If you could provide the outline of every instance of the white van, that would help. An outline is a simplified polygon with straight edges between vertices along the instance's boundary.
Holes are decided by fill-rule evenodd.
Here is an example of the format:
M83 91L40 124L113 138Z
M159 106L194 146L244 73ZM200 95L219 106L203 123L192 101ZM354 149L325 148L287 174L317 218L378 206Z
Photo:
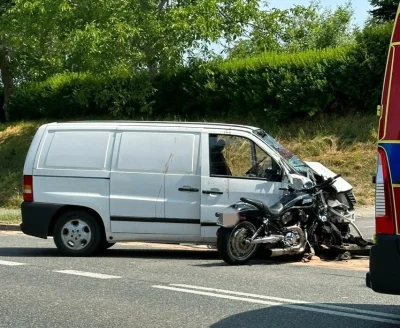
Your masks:
M56 245L63 254L85 256L121 241L135 241L179 243L215 244L217 227L215 213L244 197L260 199L270 205L274 204L282 194L281 188L290 183L299 189L310 179L297 168L307 165L293 155L287 156L288 152L266 133L256 127L222 124L155 122L91 122L52 123L41 126L34 137L27 155L23 173L24 179L21 229L25 234L43 238L53 236ZM340 188L347 192L353 188L342 179Z

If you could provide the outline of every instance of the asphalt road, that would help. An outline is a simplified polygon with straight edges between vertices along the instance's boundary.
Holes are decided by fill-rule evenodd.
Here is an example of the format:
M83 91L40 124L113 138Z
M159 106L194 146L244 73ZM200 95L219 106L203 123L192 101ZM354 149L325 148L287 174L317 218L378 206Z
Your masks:
M375 232L375 222L373 217L358 217L355 222L358 227L361 231L363 235L364 238L372 238ZM354 229L352 232L354 233Z
M249 265L237 267L225 265L218 257L215 251L189 248L172 250L159 246L148 247L142 244L134 246L116 245L103 255L87 258L73 258L61 256L55 248L52 239L44 240L26 236L19 233L0 232L0 327L187 327L257 327L280 328L305 327L309 328L332 327L400 327L400 297L377 294L365 287L365 271L318 267L306 264L299 265L291 262L256 260ZM373 221L366 219L360 224L365 232Z

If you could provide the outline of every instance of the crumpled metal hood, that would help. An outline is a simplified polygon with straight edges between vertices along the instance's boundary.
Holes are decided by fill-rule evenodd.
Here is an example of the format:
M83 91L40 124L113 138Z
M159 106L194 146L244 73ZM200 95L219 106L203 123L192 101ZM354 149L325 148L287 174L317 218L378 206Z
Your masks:
M316 174L327 178L333 177L338 175L320 163L318 162L305 162ZM349 191L353 189L353 186L347 182L347 181L340 177L334 182L333 186L337 191L338 192L345 192Z

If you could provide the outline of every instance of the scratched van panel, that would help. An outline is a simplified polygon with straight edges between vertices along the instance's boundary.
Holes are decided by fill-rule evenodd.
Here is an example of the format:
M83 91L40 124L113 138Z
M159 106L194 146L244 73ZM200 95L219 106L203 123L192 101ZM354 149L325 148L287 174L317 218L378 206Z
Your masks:
M111 176L110 199L111 226L113 232L121 232L159 234L187 234L200 235L200 177L198 168L199 146L200 134L184 132L154 131L120 131L116 140L117 145L115 159ZM163 223L166 219L170 224L164 224L162 229L156 224L148 223ZM171 224L180 222L182 225Z
M137 131L133 132L122 132L120 147L118 155L118 161L116 169L120 171L167 173L193 173L194 168L193 157L195 136L192 134L160 133L150 132L142 132Z

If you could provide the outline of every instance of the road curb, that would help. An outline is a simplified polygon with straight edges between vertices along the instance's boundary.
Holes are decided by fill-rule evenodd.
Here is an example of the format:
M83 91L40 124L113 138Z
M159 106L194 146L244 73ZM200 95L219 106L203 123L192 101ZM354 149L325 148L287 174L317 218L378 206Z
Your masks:
M0 231L21 231L20 226L21 225L11 224L0 224Z

